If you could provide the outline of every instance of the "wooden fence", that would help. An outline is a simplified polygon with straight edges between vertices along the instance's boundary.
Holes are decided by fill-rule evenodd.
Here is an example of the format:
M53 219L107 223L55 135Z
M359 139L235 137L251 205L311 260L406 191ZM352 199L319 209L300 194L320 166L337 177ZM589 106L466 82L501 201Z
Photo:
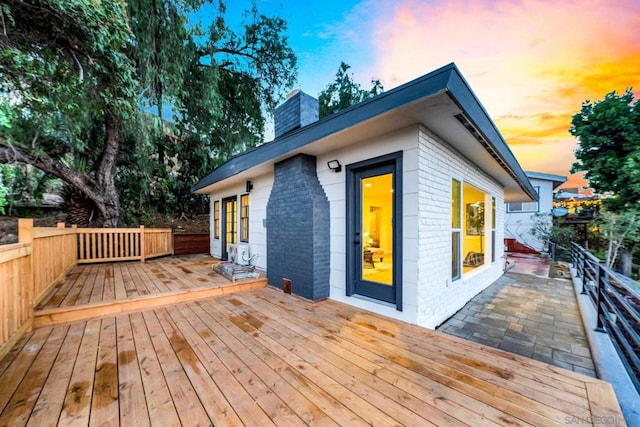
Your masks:
M173 249L171 229L145 229L144 226L134 229L105 229L65 228L63 224L49 228L33 228L33 219L20 219L19 224L18 244L0 246L0 359L22 335L32 327L34 308L61 279L79 263L109 262L131 260L145 260L150 258L172 254Z

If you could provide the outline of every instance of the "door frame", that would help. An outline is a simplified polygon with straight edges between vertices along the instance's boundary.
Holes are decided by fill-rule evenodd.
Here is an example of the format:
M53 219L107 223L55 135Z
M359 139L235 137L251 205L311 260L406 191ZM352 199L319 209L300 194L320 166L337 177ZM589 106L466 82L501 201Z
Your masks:
M234 229L237 241L238 231L238 223L237 219L238 207L238 197L239 196L235 195L221 199L221 228L220 232L221 248L221 260L228 260L228 253L227 248L228 244L227 239L227 204L232 202L236 202L236 220L234 224Z
M357 282L361 274L363 261L362 252L362 238L357 245L355 241L359 222L358 217L362 212L356 212L357 204L355 198L359 193L357 189L358 183L356 177L357 173L378 167L390 165L394 166L393 175L394 198L393 203L393 240L392 244L393 258L393 294L395 301L382 301L394 304L398 311L402 311L402 275L403 257L402 253L403 233L403 213L402 170L403 151L393 153L369 159L355 163L346 166L346 186L345 190L346 208L346 231L345 238L346 260L346 296L357 295Z

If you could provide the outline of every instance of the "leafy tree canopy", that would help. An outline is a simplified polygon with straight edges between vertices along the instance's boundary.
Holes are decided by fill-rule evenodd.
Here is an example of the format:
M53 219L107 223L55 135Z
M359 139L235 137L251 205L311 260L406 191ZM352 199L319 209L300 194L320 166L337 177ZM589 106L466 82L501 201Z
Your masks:
M19 162L31 164L75 188L97 207L107 225L116 225L122 220L121 197L126 213L137 217L151 209L191 209L204 203L188 193L190 186L205 173L229 156L259 143L264 127L264 112L272 109L296 78L296 59L285 36L286 24L281 18L263 16L253 2L240 28L232 29L225 22L226 6L224 1L180 0L103 0L96 2L81 0L7 0L1 4L0 67L0 162ZM208 29L190 22L189 18L205 7L211 19Z
M596 102L584 101L580 112L573 116L569 133L578 138L579 144L575 154L577 161L572 167L572 172L585 170L587 181L598 192L612 191L616 197L607 200L607 207L614 211L630 209L640 210L640 100L634 102L633 92L629 89L622 95L612 92L606 95L604 99Z
M353 74L349 74L348 71L351 67L342 61L336 74L336 80L328 85L319 95L319 117L321 118L349 107L381 93L385 90L379 80L371 80L372 87L368 90L362 89L360 85L353 80Z

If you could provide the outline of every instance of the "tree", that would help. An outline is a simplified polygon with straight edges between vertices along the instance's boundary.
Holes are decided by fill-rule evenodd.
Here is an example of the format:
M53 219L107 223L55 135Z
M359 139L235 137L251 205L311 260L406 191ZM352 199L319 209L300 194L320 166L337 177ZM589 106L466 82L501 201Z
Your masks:
M3 54L0 58L0 73L3 77L1 89L3 94L2 101L4 105L10 104L14 115L10 127L2 127L0 137L0 161L27 163L76 187L94 201L104 219L106 225L117 226L120 216L119 200L115 185L116 161L121 145L121 122L132 112L135 101L135 82L132 63L124 53L131 36L123 3L118 1L104 1L96 4L78 0L54 0L32 1L9 0L3 3L0 9L2 15L3 35L0 39ZM72 168L77 155L92 159L91 174ZM87 129L100 127L99 140L86 138Z
M363 90L360 85L353 80L353 74L349 75L348 71L351 67L342 61L336 74L336 80L328 85L319 95L319 117L321 118L339 111L361 102L367 99L383 92L384 88L379 80L371 80L372 86L370 90Z
M129 2L127 10L121 0L105 0L95 4L81 0L13 0L1 6L5 37L1 38L0 74L8 77L1 88L3 105L14 104L10 110L15 111L11 131L3 130L0 136L0 162L27 162L63 180L83 193L95 204L107 225L115 226L121 221L120 194L125 198L125 208L139 212L154 202L159 210L169 205L187 207L192 198L188 188L210 168L229 156L258 143L264 127L263 112L274 108L284 90L292 86L296 72L296 60L284 34L287 25L282 19L262 16L253 3L240 30L233 32L224 21L225 3L219 0L209 28L205 30L187 19L206 3L199 0L139 0Z
M619 250L629 243L637 242L640 237L640 217L637 212L631 211L620 213L616 213L604 211L599 215L598 220L601 230L607 242L607 248L606 265L611 268L615 265L618 255Z
M585 176L591 186L598 192L613 191L614 197L603 201L603 207L611 213L605 215L604 227L605 235L609 243L608 247L607 264L613 265L620 249L626 249L621 254L623 267L622 274L631 275L631 257L634 240L631 236L637 227L640 207L640 101L634 102L633 92L629 89L619 96L615 91L607 94L603 100L594 102L585 101L579 113L573 116L570 131L572 135L578 138L579 146L575 153L577 161L572 167L572 172L586 170Z
M592 188L601 193L611 191L616 196L606 201L608 210L619 211L627 208L640 209L640 107L640 100L633 103L633 94L629 88L622 96L612 92L607 94L603 100L594 102L584 101L580 112L573 116L571 124L570 133L577 138L579 144L575 154L578 161L572 166L572 173L583 170L587 171L585 177Z

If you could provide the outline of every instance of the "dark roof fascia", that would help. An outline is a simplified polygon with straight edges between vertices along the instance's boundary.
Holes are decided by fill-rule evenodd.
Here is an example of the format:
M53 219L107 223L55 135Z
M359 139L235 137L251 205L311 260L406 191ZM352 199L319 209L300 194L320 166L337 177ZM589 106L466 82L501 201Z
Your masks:
M210 185L231 177L244 171L284 155L320 139L349 128L355 125L392 110L446 90L449 77L452 73L459 73L455 65L451 63L410 82L346 109L301 128L232 158L203 178L191 188L191 192L195 192Z
M512 175L525 193L534 200L538 199L536 191L530 183L528 177L522 169L489 115L473 92L471 88L459 71L451 74L450 80L448 84L448 94L458 105L467 117L481 134L485 137L486 141L493 149L498 157L502 160L503 166L510 175Z
M251 168L282 156L316 141L397 108L445 91L460 108L483 136L502 161L503 168L513 177L523 190L533 200L537 200L537 195L527 177L489 116L454 63L450 63L419 78L358 104L264 144L252 150L234 157L223 164L202 179L191 188L191 192L195 192L210 185L231 177Z

